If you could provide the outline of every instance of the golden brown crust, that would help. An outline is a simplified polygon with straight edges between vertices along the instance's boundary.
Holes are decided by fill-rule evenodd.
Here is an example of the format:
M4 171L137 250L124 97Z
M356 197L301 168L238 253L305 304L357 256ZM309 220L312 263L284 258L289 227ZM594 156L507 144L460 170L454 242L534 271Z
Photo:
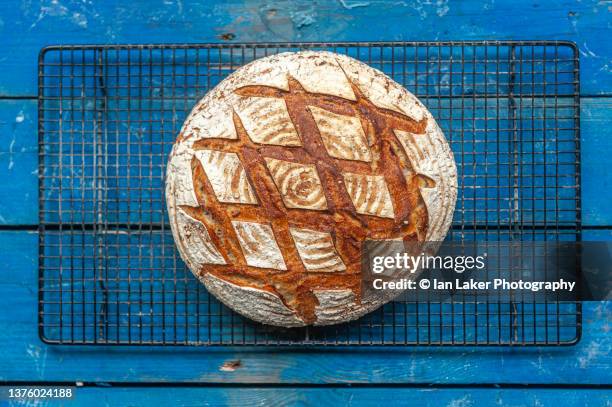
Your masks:
M278 295L286 306L295 311L307 324L316 321L315 308L319 303L313 291L325 289L350 289L358 302L360 298L361 244L366 238L387 239L423 240L427 230L428 218L427 210L420 193L419 178L394 134L393 129L401 129L416 134L423 134L427 125L427 117L417 121L405 115L375 106L354 86L356 101L335 96L308 93L295 78L288 77L288 91L265 86L247 86L237 89L236 93L242 96L281 98L285 101L291 122L302 139L303 147L290 147L263 145L252 142L238 114L233 113L233 120L238 138L234 140L222 139L199 139L193 148L237 153L261 205L246 205L222 203L218 201L200 163L192 159L193 183L200 208L182 208L206 226L213 242L220 250L226 265L206 265L199 273L209 273L237 285L258 288ZM287 207L265 162L265 157L315 166L325 193L327 208L319 211ZM351 161L334 158L328 154L309 106L313 106L338 114L358 117L362 124L372 155L372 162ZM287 270L267 269L248 266L233 227L231 221L270 222L279 248L283 255ZM347 269L340 273L310 273L305 269L291 236L290 227L330 232L337 251ZM392 219L358 213L342 181L344 173L384 176L395 212ZM415 174L407 179L406 174Z
M456 196L456 170L450 149L433 117L415 97L383 74L351 58L327 52L282 53L252 62L226 78L195 105L175 143L168 163L166 193L172 232L182 258L213 295L241 314L261 322L281 326L325 325L354 319L393 299L392 293L361 293L361 246L366 238L413 241L442 240L451 222Z

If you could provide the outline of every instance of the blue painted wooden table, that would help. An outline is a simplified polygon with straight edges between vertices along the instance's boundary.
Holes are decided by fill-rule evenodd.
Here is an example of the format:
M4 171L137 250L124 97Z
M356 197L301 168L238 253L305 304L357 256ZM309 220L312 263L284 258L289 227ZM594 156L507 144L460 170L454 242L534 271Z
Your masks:
M612 380L610 327L612 310L609 303L586 303L584 309L582 340L576 346L559 348L433 348L302 350L246 349L242 348L58 347L42 344L37 333L38 238L37 233L37 53L48 44L113 43L173 43L251 41L323 41L521 39L554 39L575 41L580 52L583 221L586 240L612 240L612 176L607 168L612 145L610 110L612 99L610 24L612 15L609 3L598 1L449 1L373 1L361 0L317 1L164 1L98 2L63 0L17 2L0 1L0 248L0 293L2 308L0 315L0 380L7 382L83 383L85 387L77 391L79 401L117 405L251 403L266 404L377 403L404 404L409 400L418 405L533 405L570 404L609 405ZM151 389L151 383L165 386Z

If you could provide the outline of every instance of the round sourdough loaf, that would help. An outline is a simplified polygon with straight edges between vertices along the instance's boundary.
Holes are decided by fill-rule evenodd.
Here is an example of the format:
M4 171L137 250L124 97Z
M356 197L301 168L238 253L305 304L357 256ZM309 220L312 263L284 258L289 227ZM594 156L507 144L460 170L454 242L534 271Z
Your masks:
M349 57L328 52L284 53L259 59L235 71L200 100L187 118L171 152L167 169L166 194L169 217L175 242L184 261L211 293L237 312L262 323L288 327L333 324L355 319L387 302L392 296L365 297L361 292L361 252L364 239L388 239L415 242L443 240L450 225L456 199L456 167L445 137L427 109L408 91L381 72Z

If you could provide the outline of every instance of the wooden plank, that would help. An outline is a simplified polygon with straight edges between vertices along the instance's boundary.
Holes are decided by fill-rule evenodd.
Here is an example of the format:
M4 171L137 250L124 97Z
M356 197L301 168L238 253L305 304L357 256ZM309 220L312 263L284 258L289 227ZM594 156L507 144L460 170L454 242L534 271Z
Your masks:
M582 100L581 117L581 149L583 216L584 225L612 225L612 210L609 209L612 196L607 193L612 190L612 176L608 168L609 161L608 156L612 150L612 136L609 129L612 125L612 116L610 112L612 105L612 99L608 98L596 98Z
M263 327L231 312L208 293L180 260L170 233L149 232L125 231L95 236L92 232L68 231L59 232L47 231L45 235L44 284L41 289L45 303L42 313L45 323L42 335L49 343L106 344L163 343L216 345L280 344L304 339L307 333L302 330L283 330ZM386 305L362 320L342 327L311 328L307 334L311 342L327 344L375 344L410 343L454 344L523 343L530 344L573 343L578 337L575 304L516 306L516 318L510 304L468 304L420 305L400 303Z
M35 102L30 100L0 100L0 182L1 186L0 201L0 225L15 224L38 224L38 158L37 129L36 125L37 113Z
M0 313L0 349L12 349L0 355L0 380L73 380L103 382L126 381L151 382L266 383L444 383L469 384L474 383L607 384L612 380L609 368L611 362L612 338L608 333L612 310L611 303L586 303L584 307L584 323L582 339L575 347L528 348L514 347L490 348L475 347L336 348L271 351L273 349L228 347L219 348L191 347L125 347L51 346L41 343L37 335L37 234L32 232L0 232L0 247L12 255L0 257L0 295L4 300L5 312ZM596 235L586 235L587 238L612 240L612 231L598 231Z
M515 207L519 209L522 222L541 224L545 222L571 225L575 223L577 198L574 131L574 98L520 98L515 101L520 119L516 123L520 140L514 157L511 105L506 98L492 99L470 96L463 98L422 98L444 132L454 153L458 171L459 193L455 214L455 224L507 225L515 220ZM58 119L60 107L45 115L46 147L44 194L46 199L44 222L92 223L101 219L111 224L160 223L164 220L165 199L163 186L166 160L177 132L195 100L180 106L166 99L171 106L164 111L158 105L143 113L127 113L127 106L149 106L147 102L140 103L140 99L115 100L111 97L105 108L106 119L99 132L93 133L95 114L89 108L83 120L80 106L72 108L67 101L62 109L62 122ZM520 182L511 169L515 159L520 165ZM97 198L102 194L104 202L102 206ZM514 182L520 185L520 191L515 191ZM77 95L76 103L83 103ZM95 162L105 164L102 169Z
M38 221L38 194L37 173L38 169L36 123L36 102L25 100L0 100L0 131L3 136L0 140L0 179L7 180L3 185L3 192L0 196L0 224L14 225L19 224L36 225ZM612 213L609 209L609 203L612 199L612 174L606 168L607 163L605 153L612 150L612 122L608 113L612 98L583 98L581 102L582 190L583 225L588 226L612 226ZM140 218L146 223L148 212L157 217L153 221L160 220L163 201L162 188L145 188L143 196L118 191L116 199L110 199L110 211L125 216L131 210L130 221L136 221ZM65 175L63 186L78 188L81 177ZM141 213L138 209L140 199L151 204L151 208L147 213ZM47 191L48 199L58 193L57 185ZM92 205L94 196L91 189L87 189L86 197ZM461 209L464 216L470 217L474 212L467 207ZM435 101L431 110L437 114L443 112ZM154 180L160 183L164 173L160 168ZM165 158L165 153L156 155L158 162L162 163ZM501 221L509 213L501 211L499 215ZM53 175L53 168L45 174L48 178ZM139 184L134 184L131 191L138 190ZM527 129L531 125L527 120L523 125ZM475 171L469 164L465 171ZM495 102L490 102L489 107L495 109ZM174 136L170 133L166 137L169 141ZM80 191L74 199L81 199ZM63 218L64 222L70 222L70 218ZM123 217L114 221L127 221ZM562 181L574 183L573 179ZM457 144L453 146L460 149L461 145ZM531 197L528 189L526 198ZM548 148L556 148L552 143ZM441 123L448 124L445 118ZM532 102L526 101L526 107ZM93 212L89 212L89 217L93 216ZM79 137L75 132L75 140ZM80 147L77 143L75 151ZM125 148L125 142L121 148Z
M567 406L604 406L609 403L610 391L603 389L492 389L470 388L445 389L437 388L400 388L388 387L366 388L263 388L254 387L242 388L207 387L203 388L181 387L166 387L126 388L114 387L84 387L74 389L74 401L82 405L107 405L114 406L123 405L148 407L152 405L159 406L181 405L186 407L193 406L251 406L255 405L270 406L284 406L307 405L319 406L336 405L350 405L379 406L383 398L387 406L395 406L416 405L425 407L436 406L492 406L509 405L516 406L525 405L548 406L560 405Z
M282 7L263 1L250 2L217 0L206 2L184 1L153 4L145 0L136 0L126 3L112 2L94 3L54 2L50 5L42 3L36 7L15 7L8 0L2 0L3 15L0 20L0 30L4 40L0 55L4 74L0 79L0 95L36 95L37 55L42 46L51 44L98 43L190 43L236 41L327 41L422 40L543 39L576 41L581 57L582 92L586 95L609 94L612 89L611 75L608 67L611 50L610 42L604 40L608 35L608 5L604 2L590 0L577 3L566 0L547 1L545 5L536 0L522 4L518 13L514 0L451 3L447 1L425 2L392 2L345 0L313 3L307 0L299 0L283 3Z

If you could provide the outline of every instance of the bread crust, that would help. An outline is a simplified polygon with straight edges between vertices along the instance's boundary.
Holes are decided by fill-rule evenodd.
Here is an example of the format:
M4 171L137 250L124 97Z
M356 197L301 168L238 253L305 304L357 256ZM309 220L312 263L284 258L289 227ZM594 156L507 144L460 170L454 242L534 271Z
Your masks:
M213 295L238 312L259 322L279 326L328 325L358 318L391 299L391 295L366 298L361 295L361 245L366 238L412 241L443 241L451 222L457 194L456 168L450 148L431 114L413 95L379 71L349 57L328 52L305 52L279 54L257 60L235 71L198 102L186 120L169 157L166 181L166 197L172 232L182 259Z

